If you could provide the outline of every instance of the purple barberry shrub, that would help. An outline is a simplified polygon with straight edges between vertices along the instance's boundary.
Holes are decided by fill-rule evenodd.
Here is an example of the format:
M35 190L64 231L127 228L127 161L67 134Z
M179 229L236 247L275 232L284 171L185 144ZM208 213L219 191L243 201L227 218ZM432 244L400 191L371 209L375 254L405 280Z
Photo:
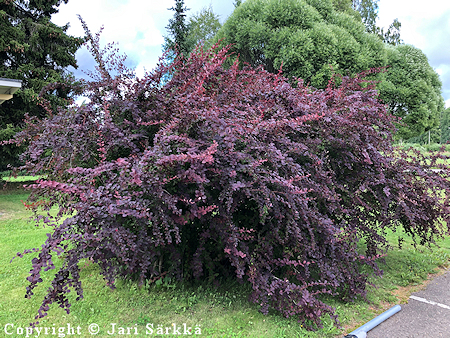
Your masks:
M225 68L228 49L195 50L187 59L180 57L170 66L162 65L138 80L123 65L123 59L100 50L97 36L88 35L98 65L97 76L84 87L89 103L50 113L44 120L28 119L25 130L16 136L15 143L27 143L22 170L47 176L33 184L30 200L46 210L57 206L58 216L36 216L52 227L47 239L32 262L26 296L30 297L41 280L41 273L54 268L54 255L63 255L64 263L58 271L35 319L44 318L51 303L57 303L69 312L68 292L73 289L81 299L83 295L79 263L83 259L90 259L98 265L105 280L113 288L116 278L137 278L140 282L169 275L177 280L235 278L252 285L251 300L259 305L263 314L274 308L286 317L295 316L299 321L321 326L321 315L328 314L337 321L332 308L320 300L319 294L333 294L349 301L365 294L369 276L361 267L370 266L374 274L381 275L376 259L387 251L386 230L400 227L424 245L445 233L442 224L449 219L448 171L429 171L431 167L443 166L416 156L412 159L392 146L393 118L379 100L374 84L366 79L373 70L353 78L342 77L338 86L331 82L325 90L316 90L299 80L293 84L284 77L235 63ZM364 243L365 253L356 249L359 242Z

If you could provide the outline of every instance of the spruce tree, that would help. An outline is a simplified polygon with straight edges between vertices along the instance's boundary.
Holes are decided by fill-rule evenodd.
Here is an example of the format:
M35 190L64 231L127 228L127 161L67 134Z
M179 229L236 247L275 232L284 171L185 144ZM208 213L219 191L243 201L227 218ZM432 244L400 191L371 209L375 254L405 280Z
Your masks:
M169 25L165 28L168 30L169 36L165 36L165 41L164 48L176 51L177 55L183 54L183 56L187 56L191 50L191 47L188 42L188 36L189 28L186 22L186 13L189 9L185 7L184 0L175 0L175 7L169 8L175 12L173 18L169 20Z
M54 108L67 105L67 100L71 94L70 83L75 82L72 76L67 70L68 65L77 68L75 56L76 52L83 42L83 38L72 37L67 34L68 25L60 27L51 22L51 15L58 12L58 7L63 1L67 4L68 0L36 0L32 1L20 0L0 0L0 78L8 78L22 80L22 89L15 94L14 98L3 103L0 107L0 141L7 139L21 128L25 114L27 113L32 116L43 117L46 113L45 109L39 104L39 94L48 84L58 82L62 84L51 89L47 92L46 98ZM0 150L0 170L4 169L8 163L16 165L19 149L3 146Z

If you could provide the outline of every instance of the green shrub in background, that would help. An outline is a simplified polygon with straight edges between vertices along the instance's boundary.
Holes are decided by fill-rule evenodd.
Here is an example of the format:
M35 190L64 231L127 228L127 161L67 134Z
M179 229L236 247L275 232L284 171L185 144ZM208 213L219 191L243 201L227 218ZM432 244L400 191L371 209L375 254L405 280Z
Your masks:
M441 133L441 139L440 143L446 143L450 141L450 107L449 107L443 111L441 115L440 127Z
M404 143L400 145L398 145L401 149L406 150L412 148L422 152L436 152L441 150L446 152L450 152L450 144L444 144L434 143L428 144L408 143Z
M19 154L24 151L24 147L19 147L14 144L7 144L9 145L4 145L0 147L0 170L6 170L8 164L14 166L18 166L19 162L18 161ZM20 129L12 124L7 124L5 128L0 127L0 141L6 141L12 138Z

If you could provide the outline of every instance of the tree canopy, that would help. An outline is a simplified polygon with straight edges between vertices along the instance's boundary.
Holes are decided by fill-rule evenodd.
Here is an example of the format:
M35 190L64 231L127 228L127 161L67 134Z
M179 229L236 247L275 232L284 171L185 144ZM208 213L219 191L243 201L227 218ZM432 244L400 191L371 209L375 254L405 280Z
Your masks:
M444 109L444 101L440 91L442 86L439 76L429 64L426 55L419 49L413 46L404 44L396 46L390 46L386 48L388 57L387 60L388 68L383 79L379 85L380 97L384 103L388 104L390 111L396 116L402 119L402 125L397 126L399 129L396 137L405 140L421 134L438 126L440 119L440 115Z
M361 19L365 26L367 31L372 33L376 33L377 29L376 20L378 16L378 0L352 0L352 8L357 11L361 15Z
M361 20L364 24L367 32L375 34L384 42L393 45L397 45L401 43L400 32L401 24L397 18L391 23L387 30L381 27L377 26L376 21L378 17L378 0L351 0L351 7L358 13ZM342 0L335 0L342 8L342 4L348 4L348 1ZM343 8L344 11L349 12L348 8L345 5Z
M215 35L221 27L218 14L214 13L212 6L211 5L208 7L204 7L203 9L189 17L188 24L188 33L187 38L192 49L199 44L203 44L205 48L210 46Z
M237 54L242 62L247 62L253 67L261 65L271 72L278 72L281 66L285 75L298 77L318 88L325 88L333 72L354 74L367 69L384 65L386 61L386 53L383 43L375 35L367 33L363 24L349 14L334 10L332 1L328 0L323 1L315 0L288 0L284 1L270 0L248 0L234 10L217 34L216 39L224 39L223 44L233 44L232 50Z
M0 77L22 80L22 89L15 94L13 99L7 101L0 106L0 136L7 140L22 125L25 113L35 116L42 117L46 114L45 110L40 106L38 97L42 89L48 84L57 82L66 83L74 81L66 70L67 66L77 67L75 53L84 41L83 39L70 36L66 34L68 26L57 26L50 21L51 15L57 12L61 0L39 1L32 1L18 0L16 1L0 1ZM67 86L62 85L51 89L46 97L51 103L53 107L65 105L71 91ZM15 161L17 152L9 148L0 148L0 162L2 167L7 164Z
M439 143L446 143L450 142L450 107L449 107L443 111L441 118L441 126L440 124L441 130L441 142Z
M286 77L294 76L317 88L325 88L334 74L350 75L373 68L390 66L387 75L377 75L377 79L382 82L378 87L381 97L390 107L395 115L404 119L405 126L401 127L397 137L402 138L416 136L438 124L440 110L442 106L441 86L438 76L429 65L426 56L419 50L410 46L389 47L390 44L398 44L400 37L393 31L384 32L375 26L376 1L353 1L351 5L365 15L356 14L347 1L327 0L247 0L235 9L216 36L216 40L223 39L222 45L232 44L232 49L241 61L255 67L260 65L270 72L276 73L281 69ZM368 16L364 22L357 16ZM420 70L424 71L422 78ZM399 26L398 21L393 24Z

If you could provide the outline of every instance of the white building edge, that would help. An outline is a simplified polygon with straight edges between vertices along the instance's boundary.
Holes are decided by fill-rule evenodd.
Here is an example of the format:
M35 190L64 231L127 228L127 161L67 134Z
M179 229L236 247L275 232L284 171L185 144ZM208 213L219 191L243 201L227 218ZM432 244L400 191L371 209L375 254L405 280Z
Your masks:
M0 78L0 104L12 98L14 93L21 88L22 81L18 80L4 78Z

